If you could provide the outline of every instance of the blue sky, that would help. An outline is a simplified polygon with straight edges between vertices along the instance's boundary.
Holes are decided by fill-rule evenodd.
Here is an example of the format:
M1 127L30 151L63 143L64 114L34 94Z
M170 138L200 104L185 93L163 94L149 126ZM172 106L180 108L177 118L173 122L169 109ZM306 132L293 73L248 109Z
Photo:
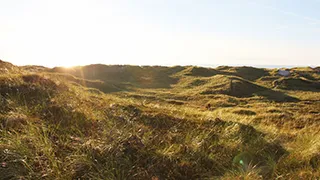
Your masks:
M50 66L64 66L81 65L97 63L110 64L163 65L188 65L216 64L227 65L237 64L250 65L277 65L316 66L320 65L320 0L196 0L27 0L0 0L0 58L18 65L31 64Z

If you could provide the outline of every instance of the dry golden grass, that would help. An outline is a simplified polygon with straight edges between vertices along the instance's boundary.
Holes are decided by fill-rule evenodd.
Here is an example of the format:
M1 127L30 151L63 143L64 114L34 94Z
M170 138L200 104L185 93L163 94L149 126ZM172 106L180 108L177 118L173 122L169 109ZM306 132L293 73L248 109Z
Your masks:
M160 68L151 77L164 73L170 76L163 80L167 88L147 88L131 87L131 91L103 94L102 90L108 86L96 86L104 80L89 79L51 72L41 68L34 70L30 67L20 71L19 67L14 67L17 71L0 75L0 179L297 179L317 179L320 175L320 120L319 115L320 109L319 100L320 94L316 89L293 91L295 90L274 90L260 82L262 77L274 75L272 71L249 68L220 67L216 69L185 67ZM246 87L239 94L227 93L200 93L204 90L216 91L220 88L226 92L230 92L230 78L234 78ZM170 88L167 87L171 76L180 80ZM144 68L131 68L126 68L142 73ZM145 67L149 73L158 68ZM251 92L250 95L240 95L247 90ZM298 69L305 73L310 70ZM165 87L158 84L152 84L158 87ZM285 98L289 96L297 100ZM256 73L249 78L250 73ZM137 83L135 78L131 83Z

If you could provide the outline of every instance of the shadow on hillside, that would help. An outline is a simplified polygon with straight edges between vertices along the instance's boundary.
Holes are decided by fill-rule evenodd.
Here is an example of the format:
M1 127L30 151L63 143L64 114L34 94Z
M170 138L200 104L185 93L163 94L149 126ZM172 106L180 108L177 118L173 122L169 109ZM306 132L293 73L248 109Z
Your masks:
M23 76L19 76L12 78L5 77L1 78L0 79L0 95L7 98L14 99L18 102L25 105L32 105L41 104L45 102L49 101L50 96L51 96L63 87L59 86L53 81L44 77L37 75L23 75ZM23 83L20 82L20 77L23 81Z
M266 91L257 92L256 95L264 97L269 100L271 101L278 102L296 102L300 101L300 100L294 97L288 95L282 92L276 91L269 89L264 90Z
M273 90L262 86L257 85L248 81L245 81L238 78L231 78L232 82L231 86L229 90L230 91L226 93L229 95L239 97L251 97L257 95L257 96L261 96L267 99L268 100L278 102L296 102L300 100L286 94L282 92Z
M211 68L197 67L189 67L186 72L185 75L190 76L208 77L214 76L215 75L220 74L222 73L216 70Z
M277 88L289 90L298 90L307 91L320 92L320 82L312 81L306 79L298 78L283 78L285 79L275 80L277 81L273 82L277 84Z
M51 70L53 72L67 73L75 76L79 78L90 80L98 80L104 82L101 84L85 84L89 87L96 88L104 92L114 92L126 90L129 90L133 88L171 88L171 85L177 83L179 79L171 77L171 75L180 71L185 68L180 66L171 67L151 66L128 66L114 65L110 66L97 64L98 65L92 65L80 67L76 67L67 69L58 67Z
M201 94L207 95L214 94L224 94L240 98L243 98L257 96L261 96L270 101L281 102L294 102L299 101L299 100L286 94L282 92L273 90L256 84L241 78L233 76L225 76L227 77L229 82L221 84L218 84L201 92ZM219 83L218 80L217 83Z
M271 75L270 74L267 70L258 68L244 66L242 67L241 67L220 66L215 69L210 68L198 67L191 67L187 69L188 71L184 74L190 76L209 77L220 74L222 75L237 76L247 80L253 81L265 76Z
M220 74L227 75L238 76L242 78L247 80L254 81L260 78L265 76L269 76L270 74L267 70L259 68L243 66L241 67L233 67L225 66L222 66L215 68L220 71Z

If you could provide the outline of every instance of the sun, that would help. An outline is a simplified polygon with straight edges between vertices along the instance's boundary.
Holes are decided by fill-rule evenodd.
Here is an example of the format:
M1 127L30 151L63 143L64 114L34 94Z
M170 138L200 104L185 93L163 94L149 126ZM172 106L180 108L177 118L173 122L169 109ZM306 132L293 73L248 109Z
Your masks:
M64 66L59 66L65 69L73 69L71 68L75 67L75 65L62 65Z
M69 69L77 65L75 63L71 61L72 62L68 61L67 62L59 61L61 62L57 63L59 67L63 67L64 68Z
M57 62L57 66L62 67L68 69L72 68L76 66L81 66L86 65L88 64L83 61L81 61L77 60L79 61L70 60L66 61L60 60Z

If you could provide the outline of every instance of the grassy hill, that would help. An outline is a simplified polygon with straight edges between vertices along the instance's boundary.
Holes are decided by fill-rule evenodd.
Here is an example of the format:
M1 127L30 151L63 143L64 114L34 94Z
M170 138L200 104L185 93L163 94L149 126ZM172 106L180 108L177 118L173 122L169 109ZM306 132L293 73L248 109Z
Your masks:
M28 66L20 67L1 61L0 70L0 179L316 179L320 177L320 109L319 72L311 68L292 68L290 77L279 77L274 69L261 69L249 67L219 67L215 69L189 66L184 67L138 66L117 66L97 65L69 68L48 68L36 66Z
M77 77L93 80L98 79L104 81L107 86L113 86L113 89L106 87L102 87L101 90L105 92L111 92L125 90L129 90L133 87L146 88L169 88L171 84L177 83L177 79L171 77L172 74L184 68L182 67L172 67L172 68L157 66L127 66L115 65L111 66L97 64L81 67L65 68L61 68L57 67L48 71L53 72L66 73L71 74Z

